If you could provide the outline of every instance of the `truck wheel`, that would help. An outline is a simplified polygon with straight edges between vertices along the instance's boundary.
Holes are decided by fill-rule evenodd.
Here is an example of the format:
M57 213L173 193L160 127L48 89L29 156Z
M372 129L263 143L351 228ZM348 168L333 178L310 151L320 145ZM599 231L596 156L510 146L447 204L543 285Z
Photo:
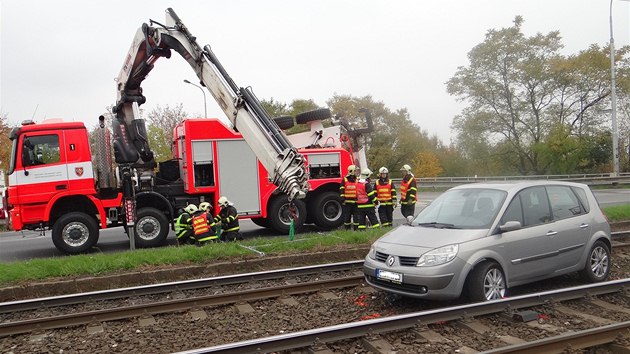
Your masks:
M99 236L99 228L95 219L89 215L79 212L71 212L60 217L54 224L52 230L52 241L57 249L67 254L77 254L85 252L92 248L97 243Z
M288 197L285 195L280 195L272 200L269 206L268 217L269 226L278 232L284 234L288 234L290 226L289 207ZM306 206L302 200L294 200L293 202L295 206L297 216L294 221L294 230L297 231L302 228L305 221L306 213Z
M298 114L295 118L296 123L300 124L304 124L313 121L321 120L331 118L332 114L328 108L322 108L314 110L305 112Z
M165 215L157 209L149 207L145 207L140 209L137 214L137 222L135 226L135 244L137 247L144 248L160 246L165 240L169 232L169 222Z
M269 220L266 218L252 218L251 221L258 226L266 228L269 228Z
M292 128L295 124L294 122L294 118L291 116L281 116L277 117L274 117L273 119L280 129L284 130Z
M311 206L309 212L313 218L315 224L321 228L331 230L339 227L343 224L342 213L342 200L338 193L337 193L331 191L322 193L316 197L314 199Z

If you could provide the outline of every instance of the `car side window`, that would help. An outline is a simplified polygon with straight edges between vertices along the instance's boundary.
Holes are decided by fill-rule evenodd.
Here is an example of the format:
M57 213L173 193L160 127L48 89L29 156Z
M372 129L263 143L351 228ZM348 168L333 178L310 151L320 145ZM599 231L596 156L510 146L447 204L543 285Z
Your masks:
M549 186L547 189L548 196L554 219L561 219L575 216L585 213L579 202L576 196L568 186Z
M519 194L513 198L513 199L510 203L505 212L502 218L501 217L500 225L502 225L509 221L519 221L523 226L523 211L521 202Z
M552 218L546 191L544 187L533 187L522 190L519 194L522 203L523 211L523 220L524 218L523 226L531 226L550 222Z
M581 188L575 187L571 187L571 188L575 193L580 201L582 206L587 214L590 210L590 204L589 206L587 195L585 190Z

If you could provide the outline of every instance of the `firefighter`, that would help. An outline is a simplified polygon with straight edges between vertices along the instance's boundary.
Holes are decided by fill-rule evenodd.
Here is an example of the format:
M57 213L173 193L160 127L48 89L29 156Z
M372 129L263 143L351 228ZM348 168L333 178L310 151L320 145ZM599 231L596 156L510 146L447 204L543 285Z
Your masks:
M225 241L242 240L243 238L240 233L240 227L238 218L238 214L236 208L229 201L226 196L221 196L218 201L220 208L219 214L217 216L216 220L220 221L222 230L221 236L221 240Z
M392 180L388 178L389 170L385 167L381 167L379 170L379 177L375 183L374 188L376 190L377 198L379 204L378 211L381 226L393 226L393 211L396 205L397 201L395 185Z
M361 231L366 229L366 217L369 221L372 228L378 228L380 225L375 210L375 202L378 202L376 198L376 192L369 181L369 178L372 173L369 169L365 168L361 172L359 181L357 183L357 205L356 220L358 220L358 230Z
M192 226L197 246L201 246L214 241L218 239L215 229L210 226L211 224L214 225L214 219L208 219L208 209L209 203L202 202L199 209L193 214L192 221Z
M194 233L192 227L192 218L191 214L198 210L194 204L190 204L183 209L178 209L178 217L174 221L175 227L175 231L178 245L190 245L195 243Z
M207 202L203 202L199 204L199 210L203 211L206 213L206 217L208 225L210 228L210 233L212 236L210 240L205 241L205 242L210 241L218 241L217 229L217 225L216 225L214 216L212 212L213 208L211 204Z
M349 165L348 168L347 174L344 178L340 187L340 195L343 201L343 211L342 209L344 223L344 227L346 230L358 228L358 223L354 216L356 213L356 208L357 204L356 199L357 178L356 174L357 168L355 165ZM354 217L354 223L352 222Z
M402 179L400 187L400 196L401 212L404 217L413 216L415 212L415 207L417 196L416 197L417 192L416 179L411 171L411 167L406 163L401 169L402 173Z

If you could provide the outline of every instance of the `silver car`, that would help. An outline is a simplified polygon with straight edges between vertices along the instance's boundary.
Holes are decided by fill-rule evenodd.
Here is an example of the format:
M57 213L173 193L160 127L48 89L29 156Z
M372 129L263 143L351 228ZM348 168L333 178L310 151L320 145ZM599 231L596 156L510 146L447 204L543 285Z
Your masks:
M589 187L583 184L557 181L519 181L462 185L448 190L433 201L411 221L392 230L374 242L364 262L365 279L371 286L390 292L412 297L441 300L457 298L466 293L471 301L484 301L505 297L507 288L577 271L589 282L603 281L608 277L611 265L611 250L610 227Z

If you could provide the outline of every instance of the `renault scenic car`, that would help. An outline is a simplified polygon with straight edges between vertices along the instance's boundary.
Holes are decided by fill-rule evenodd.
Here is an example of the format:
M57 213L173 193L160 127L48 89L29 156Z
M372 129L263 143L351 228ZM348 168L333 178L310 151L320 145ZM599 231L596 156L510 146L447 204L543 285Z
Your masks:
M608 277L611 266L611 250L610 227L589 187L583 184L557 181L519 181L462 185L448 190L433 201L411 221L392 230L374 242L364 262L365 279L371 286L390 292L412 297L440 300L453 299L465 294L473 301L483 301L503 298L510 287L578 271L589 282L603 281Z

